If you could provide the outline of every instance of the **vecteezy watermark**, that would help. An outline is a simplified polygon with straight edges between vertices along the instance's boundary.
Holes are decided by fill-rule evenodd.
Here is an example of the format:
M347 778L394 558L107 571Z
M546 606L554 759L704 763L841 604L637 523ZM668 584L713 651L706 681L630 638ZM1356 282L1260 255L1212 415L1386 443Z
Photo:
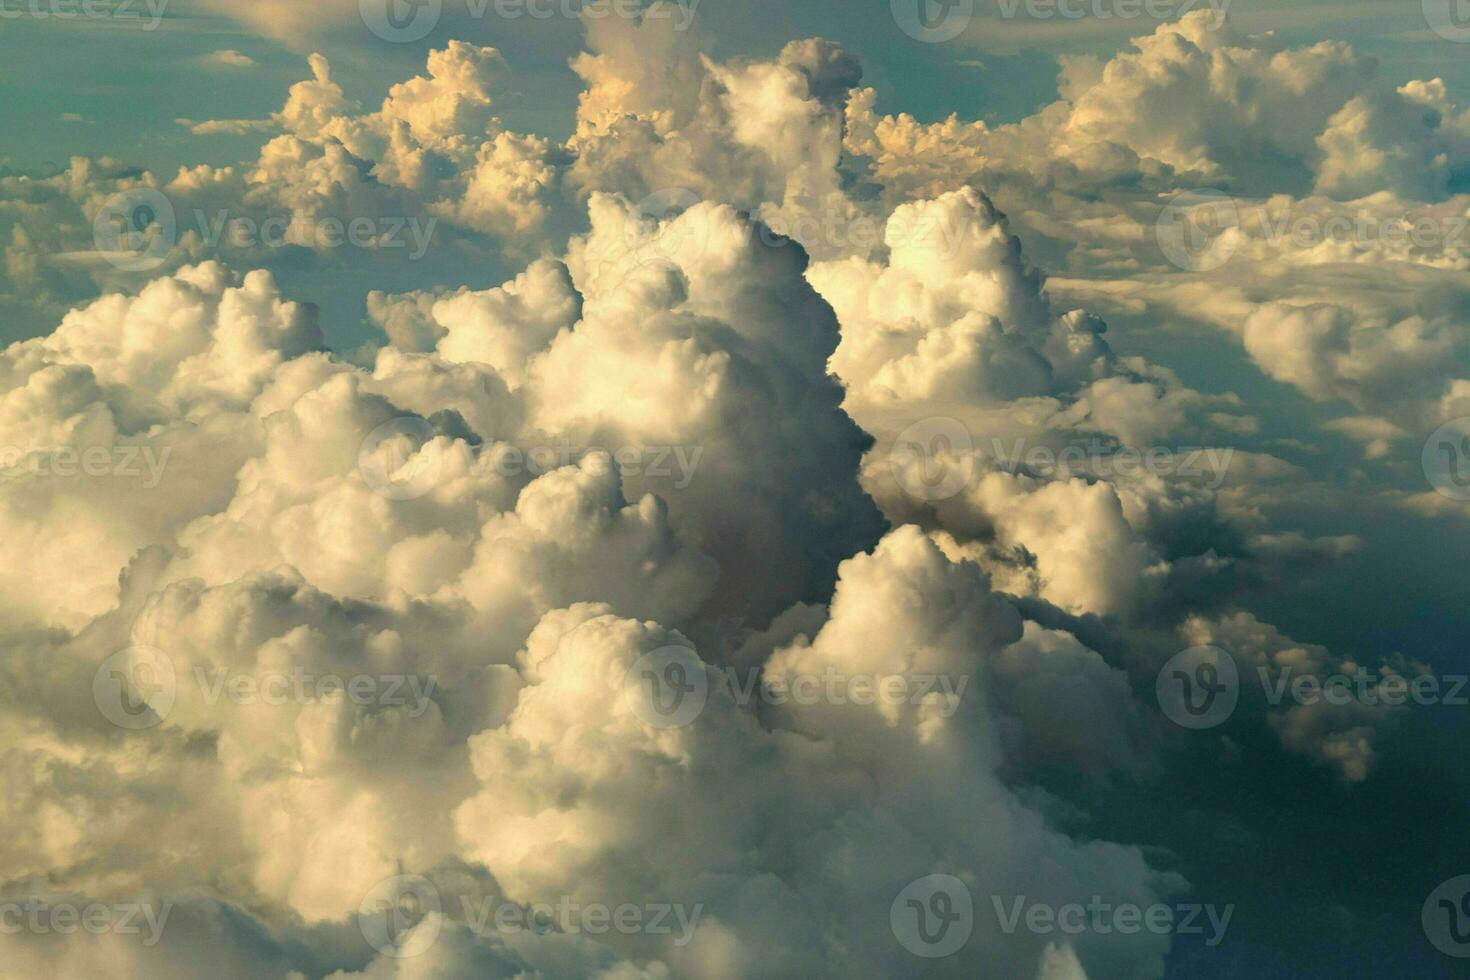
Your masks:
M1470 958L1470 875L1461 875L1441 883L1428 897L1421 910L1421 925L1426 936L1436 949L1448 956L1461 959Z
M975 0L890 0L890 10L895 23L903 32L916 40L927 43L940 43L954 39L962 33L974 17L975 9Z
M165 446L157 450L151 446L121 445L80 447L66 446L43 449L24 449L17 447L0 447L0 472L22 469L39 478L54 478L67 479L80 477L99 478L140 479L142 489L154 489L160 484L172 447Z
M966 245L979 245L988 231L969 212L935 208L904 207L886 215L848 208L822 207L783 217L778 232L762 222L752 222L750 233L757 244L772 249L800 246L809 254L820 255L835 252L846 254L866 252L881 244L893 249L903 248L947 258L961 254Z
M721 673L737 704L743 707L755 704L804 707L817 705L896 706L933 704L939 717L948 718L958 710L971 678L965 674L960 676L925 673L884 674L840 671L829 665L819 673L769 674L756 669L723 668Z
M157 268L165 262L178 240L177 216L171 201L159 191L145 186L114 194L104 202L94 217L93 236L97 250L107 262L124 271L145 271Z
M0 21L23 18L67 20L85 19L92 20L124 20L147 21L141 29L150 32L156 30L161 23L170 0L0 0Z
M1455 43L1470 43L1470 6L1462 0L1422 0L1422 9L1426 24L1441 37Z
M442 927L442 901L439 891L428 878L418 875L397 875L377 883L360 902L357 919L359 929L366 940L378 953L394 958L408 958L420 955L433 946Z
M605 291L626 279L642 267L657 263L663 264L695 261L702 255L707 245L710 231L707 213L685 214L702 201L700 195L686 188L675 187L655 191L635 203L629 220L623 225L621 236L611 239L611 246L602 253L593 277L600 291Z
M1223 483L1235 449L1197 446L1153 446L1141 449L1124 446L1112 446L1095 437L1087 445L1071 444L1057 449L1044 445L1027 446L1025 438L1013 439L1008 448L999 438L992 438L991 445L992 454L1009 472L1016 472L1022 467L1032 475L1051 478L1059 474L1065 477L1094 476L1105 479L1130 477L1143 474L1204 479L1206 488L1217 489Z
M1425 443L1421 455L1421 463L1425 477L1434 490L1444 496L1461 501L1470 500L1470 415L1447 421L1432 433Z
M672 19L675 31L685 31L692 25L700 0L667 0L649 5L642 0L465 0L466 14L470 19L483 20L491 16L507 20L549 20L553 18L599 20L612 15L630 21ZM374 36L392 43L411 43L427 37L438 25L444 13L444 0L359 0L359 10L363 22Z
M1296 674L1292 667L1287 666L1273 679L1265 666L1256 668L1268 704L1277 706L1288 700L1297 705L1329 704L1336 706L1359 704L1370 706L1402 706L1411 702L1420 706L1441 705L1461 707L1470 705L1470 697L1465 693L1470 683L1470 675L1420 675L1411 677L1395 673L1379 674L1363 671L1352 674L1333 674L1323 677L1312 674Z
M143 646L134 646L110 655L98 668L93 677L93 699L101 714L111 723L121 728L132 730L146 729L160 724L172 710L177 694L177 676L170 658L159 649Z
M1168 446L1130 447L1095 437L1088 442L1062 445L1031 444L1023 437L1008 441L992 437L988 447L990 457L1005 471L1047 479L1092 478L1106 480L1124 480L1146 475L1199 479L1207 489L1216 490L1224 483L1235 449L1200 446ZM978 468L977 448L967 427L956 418L932 417L915 422L900 432L889 447L888 462L896 482L910 496L930 502L952 498L974 484Z
M800 246L810 254L865 252L879 245L926 251L937 256L950 257L959 254L965 244L979 243L985 231L967 213L935 208L901 208L888 215L841 209L821 209L799 213L785 218L778 233L758 221L753 228L758 243L769 248Z
M973 898L969 889L961 879L952 875L935 873L918 879L905 886L894 899L890 908L890 927L896 939L909 952L922 958L940 958L952 955L964 947L970 938L975 923Z
M701 0L667 0L651 4L643 0L465 0L470 18L481 19L493 12L494 16L510 20L525 18L536 20L548 20L553 18L599 20L612 16L631 21L648 20L671 20L675 31L685 32L692 24Z
M438 221L436 217L396 216L321 217L304 215L237 216L224 209L212 213L194 208L184 223L169 197L152 188L134 188L109 197L99 209L93 221L94 243L103 260L125 271L145 271L161 267L184 234L194 234L205 247L216 251L223 247L246 251L282 249L291 246L323 251L347 247L388 252L402 250L409 261L418 261L428 252Z
M947 258L960 254L967 245L979 243L988 230L968 213L949 209L904 207L886 215L845 207L824 205L781 216L778 229L757 218L736 223L727 221L717 209L694 209L703 199L694 191L677 187L660 190L633 204L631 220L624 223L621 238L614 238L598 259L594 279L617 283L642 267L658 262L685 265L702 255L718 220L720 241L775 250L801 248L810 256L865 253L885 244L891 249L905 248Z
M1190 271L1211 271L1225 265L1234 254L1238 244L1235 238L1225 233L1239 226L1239 214L1235 200L1221 191L1207 190L1180 192L1172 198L1162 210L1156 222L1156 240L1166 259L1180 268Z
M393 500L417 499L433 491L453 453L463 456L461 470L474 474L493 473L505 478L534 477L571 465L588 455L604 454L624 478L668 480L673 491L686 489L692 482L705 450L702 446L579 446L565 439L556 445L538 445L525 448L503 444L479 453L465 441L442 439L427 420L417 416L404 416L384 422L369 433L360 447L358 465L365 482L376 492Z
M75 903L31 897L23 900L0 898L0 935L17 935L22 933L70 935L82 931L95 935L142 935L141 945L152 948L159 942L173 906L168 902Z
M957 419L946 417L932 417L917 421L900 432L889 449L889 465L896 481L905 492L919 499L931 501L945 500L962 492L971 482L972 453L975 447L969 430Z
M321 672L297 666L285 671L270 670L238 671L194 666L191 676L205 704L212 707L223 701L240 706L263 704L269 706L349 703L364 708L406 708L408 716L416 719L429 710L437 684L436 677L413 674ZM93 699L102 715L113 724L132 731L157 726L170 716L179 694L179 675L169 655L153 647L135 646L111 655L99 667L93 677Z
M702 714L709 696L711 670L690 647L671 645L656 649L639 657L626 671L623 680L623 696L630 711L648 726L660 729L681 727L691 724Z
M1184 728L1198 730L1216 727L1224 722L1233 714L1240 695L1239 673L1234 660L1225 650L1212 646L1197 646L1178 653L1163 665L1156 678L1156 695L1160 708L1170 720Z
M1393 672L1299 673L1289 665L1274 670L1263 665L1255 668L1256 679L1268 705L1278 707L1285 703L1303 706L1320 704L1399 707L1411 703L1418 705L1470 706L1470 674L1410 675ZM1156 679L1156 692L1162 712L1180 727L1199 730L1216 727L1230 718L1239 703L1241 677L1233 656L1218 647L1202 646L1180 652L1163 665Z
M358 459L358 469L368 486L380 495L393 500L417 499L432 491L438 483L443 466L444 442L429 422L418 416L403 416L386 421L373 429L361 443Z
M365 939L376 951L394 958L408 958L424 953L436 942L445 920L460 922L481 938L526 933L541 935L555 933L600 936L608 934L670 936L673 946L683 947L693 940L704 907L703 903L689 904L659 902L606 904L580 901L564 895L551 900L521 904L476 894L459 894L457 902L447 901L432 881L423 875L395 875L376 884L359 906L358 925Z
M418 261L428 252L438 220L435 216L422 221L417 216L361 216L348 218L275 215L258 220L248 216L233 216L225 209L209 214L200 208L192 212L195 227L205 245L211 249L218 249L222 243L239 250L276 249L292 246L328 250L349 246L369 250L405 250L408 261Z
M405 707L410 718L421 717L430 707L438 680L432 676L424 678L414 674L355 674L317 673L298 666L289 671L237 672L221 669L210 671L197 665L192 673L207 705L214 706L223 698L236 705L264 704L269 706L349 703L361 707Z
M1020 929L1035 935L1132 935L1146 932L1156 935L1202 935L1207 947L1216 947L1222 942L1235 909L1232 903L1219 908L1212 904L1186 903L1156 903L1146 906L1130 903L1108 903L1099 895L1093 895L1085 905L1079 902L1056 904L1028 900L1024 895L1002 897L993 894L991 902L1001 931L1008 936Z
M1021 17L1042 20L1080 20L1084 19L1109 20L1133 20L1145 18L1160 21L1176 20L1196 10L1210 9L1215 15L1214 28L1225 24L1231 0L998 0L1002 19L1014 19Z
M1181 269L1203 273L1224 267L1249 241L1260 241L1277 248L1312 249L1321 246L1347 246L1359 251L1375 247L1395 252L1442 249L1462 250L1470 247L1470 216L1460 213L1429 211L1382 214L1363 209L1350 212L1313 213L1287 206L1247 205L1219 191L1206 189L1177 193L1162 209L1156 223L1156 238L1165 259Z
M680 728L697 720L707 704L712 684L720 684L736 705L746 709L756 706L869 706L934 705L940 717L950 718L961 705L970 677L922 673L886 674L841 671L829 665L819 673L770 674L758 668L717 667L705 664L691 648L675 645L662 647L641 656L625 672L622 691L628 707L643 722L654 728Z
M442 0L359 0L359 10L362 21L372 34L386 41L397 43L411 43L422 39L434 30L442 15Z
M473 932L482 936L528 932L543 935L548 933L603 935L614 933L622 935L668 935L673 946L682 947L692 941L704 908L703 902L690 905L661 902L608 904L578 901L563 895L552 901L537 901L525 905L463 894L460 898L462 916Z

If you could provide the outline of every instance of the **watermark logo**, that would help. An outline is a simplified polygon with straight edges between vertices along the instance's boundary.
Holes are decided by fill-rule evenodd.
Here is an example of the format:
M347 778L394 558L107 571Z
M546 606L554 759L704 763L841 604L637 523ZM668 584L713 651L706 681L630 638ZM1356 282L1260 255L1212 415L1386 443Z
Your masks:
M257 674L217 670L212 673L204 667L196 665L192 674L205 703L212 708L223 699L235 705L265 705L275 707L291 704L306 706L318 704L335 705L346 703L362 708L406 708L408 718L419 718L429 710L437 684L436 676L423 678L415 674L352 674L345 677L334 673L321 674L299 665L288 671L270 671Z
M667 937L676 948L690 944L696 933L705 905L658 902L610 904L580 901L568 895L541 898L523 904L507 901L500 894L486 895L475 889L462 893L441 889L424 875L396 875L377 883L359 905L357 920L362 935L376 951L398 960L421 956L437 942L446 921L458 922L476 936L501 941L517 935L646 935Z
M896 481L910 495L923 500L936 501L950 498L964 490L969 482L969 455L973 450L973 440L967 428L957 419L946 417L931 417L916 422L899 433L891 448L889 459Z
M1470 500L1470 415L1450 420L1439 427L1427 440L1422 451L1421 462L1426 479L1436 492L1455 500Z
M1211 28L1218 29L1226 23L1231 0L1152 0L998 0L1002 19L1014 19L1022 15L1032 19L1045 20L1058 19L1075 21L1089 18L1097 20L1132 20L1146 17L1158 21L1177 20L1198 9L1210 9L1215 15Z
M433 243L438 217L423 219L416 216L320 216L280 213L249 216L223 209L211 213L197 207L182 216L165 194L152 188L135 188L109 197L94 218L94 244L106 262L127 271L147 271L163 264L184 235L195 236L208 250L232 249L251 253L297 247L321 252L350 247L386 254L400 254L412 262L424 258Z
M1225 232L1239 225L1239 213L1234 199L1220 191L1206 189L1177 193L1161 211L1156 223L1156 240L1166 259L1181 269L1198 272L1212 271L1226 265L1238 247L1238 240Z
M467 0L468 14L475 19L483 19L492 7L496 17L513 20L524 16L536 20L548 20L554 17L595 21L614 16L630 21L671 20L675 31L683 32L691 26L700 0L667 0L647 4L644 0Z
M260 218L232 214L226 209L211 214L197 207L192 213L194 231L208 248L218 250L222 245L244 251L283 249L292 246L320 251L338 249L345 246L377 252L402 251L408 261L418 261L426 255L433 241L438 218L433 216L423 220L416 216L317 216L274 214Z
M1470 704L1464 692L1470 684L1470 675L1447 674L1440 676L1425 674L1412 677L1397 673L1378 674L1360 670L1351 675L1339 673L1321 677L1311 674L1296 675L1292 667L1286 666L1274 680L1266 667L1257 667L1257 674L1267 702L1274 707L1289 699L1294 704L1306 706L1324 703L1335 706L1357 705L1398 707L1412 702L1420 706L1442 705L1464 707Z
M139 730L158 726L172 710L177 693L177 678L171 659L160 650L144 646L134 646L112 654L99 667L93 677L93 699L100 712L109 722L123 729Z
M442 14L442 0L359 0L359 10L363 22L376 37L391 43L411 43L422 39L434 30Z
M164 446L157 450L152 446L127 445L107 446L94 445L85 447L63 446L43 448L0 447L0 471L24 470L37 479L108 478L139 480L142 489L155 489L161 482L172 447Z
M320 673L298 665L287 671L243 672L194 666L191 676L206 706L215 707L223 701L239 706L328 705L350 704L362 708L404 708L409 718L419 718L432 707L438 678L407 674L352 674ZM135 646L111 655L97 670L93 679L93 698L103 716L121 728L137 730L156 726L166 720L175 706L181 682L170 657L161 651L150 647Z
M947 675L924 673L846 673L829 665L820 673L767 674L758 668L746 670L743 679L739 669L732 666L723 667L721 674L734 701L743 708L756 703L778 707L788 705L807 707L818 705L843 706L882 706L889 708L926 705L942 718L949 718L958 711L971 678L967 675Z
M658 729L682 727L692 723L702 712L708 699L709 683L705 666L693 649L682 646L666 646L643 655L625 672L623 694L630 710L645 724Z
M745 240L762 248L777 250L799 247L810 256L819 257L836 253L866 254L882 244L891 249L904 248L919 251L936 258L951 258L972 247L980 247L984 233L969 214L941 209L902 207L890 214L874 213L823 202L822 206L782 216L778 230L760 220L749 221L743 229Z
M675 31L684 32L692 25L700 0L668 0L647 4L640 0L466 0L465 15L478 22L492 16L507 20L529 19L543 21L555 18L596 21L614 16L630 21L671 20ZM391 43L409 43L423 39L439 25L443 12L443 0L359 0L361 18L373 35Z
M958 37L966 28L974 17L975 7L974 0L890 0L891 13L896 24L903 32L916 40L926 43L942 43Z
M69 902L55 902L32 896L23 901L0 899L0 935L17 935L22 933L71 935L81 930L93 935L142 936L141 945L145 947L157 946L173 907L172 903L131 902L115 903L92 902L82 905Z
M1337 260L1376 255L1405 256L1442 252L1460 254L1470 245L1470 216L1432 207L1398 212L1375 211L1365 206L1348 211L1339 206L1316 212L1299 203L1283 207L1278 200L1252 204L1234 200L1215 190L1178 193L1160 212L1156 229L1157 239L1166 260L1187 271L1211 271L1228 264L1247 242L1261 244L1280 251L1318 253Z
M394 958L411 958L426 952L436 941L442 926L442 903L439 891L428 878L418 875L397 875L379 882L360 903L357 919L360 931L369 944L379 953Z
M1009 472L1022 472L1051 479L1093 476L1111 480L1127 479L1144 475L1198 479L1210 490L1218 489L1226 479L1235 449L1198 446L1151 446L1140 449L1129 446L1107 444L1094 437L1088 445L1070 444L1057 449L1044 445L1028 446L1025 438L1014 439L1008 447L1000 438L991 438L989 447L995 459Z
M624 694L634 714L654 728L680 727L693 723L707 706L710 688L716 684L740 709L828 706L884 707L922 706L947 720L961 708L970 676L923 673L847 673L829 665L819 672L772 673L761 667L712 666L702 663L695 652L679 645L660 649L639 659L624 676Z
M1428 26L1440 37L1455 43L1463 43L1470 42L1470 3L1465 0L1422 0L1423 15Z
M707 242L707 229L702 222L695 221L675 222L677 218L701 202L701 197L693 191L685 188L669 188L652 193L637 202L636 209L641 220L658 224L658 232L651 244L643 241L639 259L643 262L656 258L672 259L676 255L692 251L701 254Z
M358 468L368 486L377 493L392 500L406 500L419 498L432 491L437 483L443 463L436 438L437 434L429 422L419 416L404 416L387 421L370 432L360 447L358 459Z
M1239 675L1235 662L1228 652L1214 646L1198 646L1178 653L1163 665L1157 676L1156 692L1160 708L1169 719L1184 728L1198 730L1213 728L1225 722L1236 709L1240 693Z
M613 906L598 902L584 903L563 895L553 901L537 901L522 905L467 894L460 896L460 917L475 935L485 937L520 933L573 935L583 933L600 936L609 934L670 936L673 947L684 947L693 940L704 907L703 903L685 904L657 902L638 904L626 902Z
M932 874L910 883L895 897L890 910L890 923L893 934L905 949L917 956L925 958L941 958L951 955L963 948L970 938L974 925L973 897L965 883L955 876L944 874Z
M155 31L161 24L170 0L0 0L0 20L11 20L26 17L37 19L75 20L79 18L90 20L148 20L141 29L147 32Z
M106 262L119 269L132 272L156 269L164 263L178 240L178 226L176 213L170 200L159 191L149 188L136 188L113 195L107 199L94 217L93 228L95 246Z
M1427 898L1421 911L1421 924L1427 938L1441 953L1454 958L1470 958L1470 875L1461 875L1440 884Z
M462 465L463 471L478 476L493 474L506 479L535 478L600 455L626 479L661 480L660 493L685 490L691 485L704 454L704 446L665 445L583 446L564 439L555 445L540 444L526 448L497 443L491 451L482 451L462 439L435 441L433 426L418 416L405 416L381 425L365 438L359 454L359 469L370 488L393 499L411 499L425 495L436 486L450 460Z
M1085 906L1078 901L1058 905L1028 900L1026 896L1015 896L1008 901L997 895L990 897L998 924L1003 934L1012 935L1020 928L1031 934L1045 936L1059 933L1073 937L1089 933L1097 935L1130 935L1146 932L1156 935L1201 935L1207 947L1217 947L1223 940L1236 907L1232 903L1219 908L1212 904L1186 903L1169 904L1157 903L1145 907L1134 903L1112 903L1095 894Z
M624 227L622 241L615 243L598 268L597 277L620 282L641 267L656 263L678 263L678 259L693 260L702 255L707 244L709 231L707 220L696 216L682 217L703 199L694 191L683 188L668 188L651 193L636 203L631 220Z

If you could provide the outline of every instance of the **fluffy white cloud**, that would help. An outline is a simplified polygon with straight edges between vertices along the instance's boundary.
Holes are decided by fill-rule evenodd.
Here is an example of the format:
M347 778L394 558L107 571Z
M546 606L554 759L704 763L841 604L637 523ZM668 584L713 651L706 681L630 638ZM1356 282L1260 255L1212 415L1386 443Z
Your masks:
M1366 666L1259 619L1251 592L1353 555L1363 540L1300 520L1306 474L1277 457L1276 420L1224 386L1195 390L1158 336L1205 321L1239 346L1242 364L1342 412L1321 427L1388 462L1416 429L1470 405L1458 329L1466 263L1450 242L1288 240L1242 222L1225 232L1235 266L1169 268L1153 226L1173 190L1215 184L1320 222L1355 211L1387 219L1417 201L1439 216L1463 215L1456 168L1467 123L1438 80L1385 88L1370 62L1340 43L1293 49L1187 16L1108 62L1068 61L1059 101L1014 126L878 116L855 57L827 40L791 41L772 59L713 60L666 18L589 20L575 133L563 144L504 128L495 105L514 80L497 50L453 40L371 112L351 102L320 54L267 125L278 132L244 165L183 168L172 180L83 159L46 180L0 179L6 301L60 325L0 350L0 529L12 546L0 578L0 715L4 893L72 902L172 901L177 918L156 948L112 936L24 936L0 975L199 974L287 977L760 977L917 973L893 904L916 879L949 874L974 900L973 935L933 976L1162 977L1168 936L1040 935L1001 928L993 901L1153 903L1188 887L1171 855L1102 839L1091 816L1041 788L1044 773L1126 785L1170 764L1163 717L1139 695L1180 647L1215 643L1236 658L1248 706L1237 718L1349 783L1368 780L1397 712L1365 703L1257 703L1284 676L1360 675ZM405 293L374 283L365 310L388 344L328 353L314 307L286 298L254 250L182 233L145 283L100 255L90 221L125 191L156 190L183 210L283 218L285 238L308 250L328 219L442 221L471 254L511 255L523 270L457 287L430 270ZM513 906L671 906L683 930L539 931L487 927L484 903ZM387 944L427 938L423 955L402 959L370 944L379 887L405 874L432 884L440 900ZM645 702L649 657L677 657L677 681L704 689L702 711L669 725ZM266 5L274 29L356 15L348 6L289 12ZM293 686L324 678L366 680L364 698ZM1401 657L1379 670L1410 676L1428 667Z
M776 651L766 666L765 684L822 676L873 678L900 683L910 696L873 705L824 703L774 708L762 726L709 664L708 701L690 725L651 729L629 680L641 657L685 640L648 624L618 619L601 607L581 607L543 619L521 658L528 682L506 725L470 740L476 773L484 788L455 813L460 837L514 897L527 901L564 892L586 902L634 893L703 909L703 921L688 950L663 950L679 974L710 976L783 976L795 965L819 975L842 975L864 961L902 972L907 954L887 942L888 905L907 882L937 868L952 872L984 894L1059 895L1092 888L1137 898L1169 887L1126 848L1074 844L1050 829L995 779L1001 756L984 677L999 649L1020 638L1020 619L971 564L953 564L918 531L906 528L889 535L873 554L845 562L827 623L813 636ZM1013 975L1032 975L1042 952L1040 943L1007 937L977 909L976 934L954 965L956 971L999 962ZM1145 940L1124 948L1080 950L1080 955L1112 969L1150 970L1158 948ZM963 694L923 689L918 680L934 676L972 682ZM878 859L852 863L852 852Z
M814 255L842 254L852 224L870 221L845 192L841 169L846 95L862 76L858 60L835 44L817 39L788 43L774 61L717 63L699 52L695 35L679 32L673 19L649 20L639 24L619 17L591 21L588 36L593 50L572 63L587 85L578 108L578 130L567 146L576 156L569 179L585 191L615 190L635 200L675 189L756 212L775 231L798 238Z

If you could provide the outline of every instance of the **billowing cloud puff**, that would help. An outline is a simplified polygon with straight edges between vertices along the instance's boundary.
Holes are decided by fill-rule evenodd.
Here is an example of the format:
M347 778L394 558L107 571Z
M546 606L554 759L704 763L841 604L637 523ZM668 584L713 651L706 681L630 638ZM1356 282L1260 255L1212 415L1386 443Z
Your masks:
M233 166L187 165L168 178L107 160L74 159L67 171L40 179L0 176L0 299L20 320L6 328L7 340L40 332L46 315L59 316L65 306L108 289L134 289L151 274L214 258L248 267L313 261L336 266L414 261L452 246L490 259L508 251L522 260L542 250L552 226L560 153L546 138L508 131L494 112L494 100L506 88L508 68L496 49L454 41L429 54L426 74L392 87L377 111L367 111L347 97L323 54L309 56L311 79L292 85L282 108L269 119L236 121L242 131L272 133L254 160Z
M429 54L427 74L393 87L376 113L360 114L332 78L326 57L311 56L313 80L294 85L276 120L286 132L266 144L255 168L246 174L247 201L290 208L292 223L287 236L319 223L327 213L354 217L430 215L464 228L510 240L524 238L539 230L548 212L542 197L555 180L547 141L504 131L492 110L492 94L507 70L497 50L456 41Z
M112 607L120 574L139 548L167 543L185 522L218 506L231 492L235 472L254 449L251 431L240 426L252 401L287 359L303 355L322 343L310 307L282 300L269 274L258 271L240 279L212 262L154 282L134 297L113 294L69 315L52 335L10 346L0 359L0 444L5 445L4 523L18 551L4 571L7 621L77 626ZM42 567L61 562L73 573L47 587Z
M890 254L886 267L858 258L819 264L810 272L813 283L834 306L846 329L831 366L849 387L848 408L858 417L903 406L981 405L1074 390L1112 370L1113 355L1100 335L1106 327L1084 314L1054 317L1042 292L1042 275L1027 266L1004 218L984 196L968 188L931 201L902 205L889 217L884 238Z
M1109 61L1068 60L1057 102L1015 125L878 116L856 57L824 39L790 41L772 58L713 59L666 17L590 19L575 131L564 144L506 129L496 110L513 72L496 49L451 40L371 111L353 103L320 54L272 118L224 128L270 135L252 161L182 168L172 180L98 160L37 181L0 177L5 302L33 317L0 352L0 535L13 544L0 577L1 900L172 909L156 945L117 934L23 935L0 976L567 977L999 976L1056 980L1161 977L1174 940L1157 932L1050 934L1005 925L1011 903L1165 902L1201 883L1156 824L1092 805L1150 797L1184 752L1233 758L1266 742L1347 787L1370 783L1405 712L1388 705L1278 697L1295 678L1417 677L1419 659L1348 654L1270 616L1374 541L1312 513L1323 484L1287 460L1315 427L1394 472L1410 433L1470 407L1459 334L1466 262L1451 242L1294 240L1239 220L1217 236L1219 265L1168 256L1158 230L1178 191L1217 187L1298 217L1393 216L1411 203L1456 218L1466 119L1439 80L1385 87L1371 62L1338 42L1295 49L1190 14ZM362 311L382 337L328 351L309 276L284 292L255 247L184 231L146 268L118 268L91 228L120 192L161 194L184 213L278 218L289 244L316 254L328 220L441 222L462 256L496 258L463 286L435 265L407 288L373 281ZM1208 643L1237 667L1240 708L1220 731L1185 738L1152 692L1171 656ZM1321 408L1295 429L1199 367L1233 343L1242 369ZM937 959L914 914L950 917L968 901L961 943ZM595 909L660 915L669 928L588 928ZM356 15L340 5L289 15L268 5L272 28ZM540 910L553 921L508 929L492 913ZM1372 482L1355 468L1335 501ZM1395 506L1435 511L1395 490Z
M952 564L917 531L908 528L887 537L874 553L845 562L827 622L815 636L774 652L761 683L802 689L800 678L849 678L902 687L904 696L871 703L790 704L758 719L740 705L739 690L691 651L686 655L709 693L700 713L685 726L651 729L635 672L649 657L688 641L647 624L617 619L598 607L580 607L542 620L522 657L528 683L506 725L470 740L476 771L485 788L455 812L459 834L512 895L526 901L566 891L583 901L629 894L655 895L704 916L687 950L663 949L680 975L783 976L794 962L819 975L838 975L864 961L903 971L903 954L884 941L891 898L911 879L936 869L955 874L978 892L1043 894L1083 887L1137 896L1168 888L1124 848L1075 845L1051 831L995 780L1000 754L982 679L998 649L1020 638L1020 619L971 564ZM1006 942L991 922L976 921L977 934L954 969L997 961L1016 976L1034 973L1042 944ZM1143 943L1077 952L1104 976L1126 966L1147 970L1157 950ZM937 809L914 804L941 789L949 802ZM795 786L817 791L804 801L790 797ZM788 815L778 826L766 818L776 812Z
M842 168L845 98L862 76L857 59L835 44L817 39L788 43L775 61L717 63L699 53L694 35L678 32L671 18L637 23L619 18L592 21L588 34L594 52L580 56L573 65L587 84L578 108L578 131L567 146L577 156L569 178L584 191L616 190L635 200L675 190L729 203L756 213L777 232L795 237L817 256L840 253L850 233L833 231L872 224L845 191ZM650 47L660 53L657 59L648 58Z
M995 127L953 119L926 127L909 116L881 117L874 114L874 94L865 89L848 105L850 150L872 156L886 188L922 195L982 173L991 181L1023 180L1039 186L1213 186L1252 196L1313 191L1348 200L1383 189L1430 201L1443 196L1458 176L1452 162L1465 143L1465 122L1440 81L1414 82L1395 90L1378 79L1376 64L1339 41L1291 49L1270 35L1244 36L1213 10L1197 10L1132 41L1135 48L1106 61L1064 56L1059 100L1019 123Z

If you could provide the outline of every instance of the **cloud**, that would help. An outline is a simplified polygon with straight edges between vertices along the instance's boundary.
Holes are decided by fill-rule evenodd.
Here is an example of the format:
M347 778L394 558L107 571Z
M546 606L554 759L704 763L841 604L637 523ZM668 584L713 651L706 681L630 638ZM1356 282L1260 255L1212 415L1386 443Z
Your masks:
M210 135L246 135L253 132L268 132L276 129L276 123L269 119L258 120L250 119L222 120L209 120L201 122L182 118L175 120L180 126L186 127L193 135L205 136Z
M1248 820L1198 763L1284 755L1347 799L1395 755L1399 706L1275 698L1293 677L1419 676L1429 664L1326 642L1293 609L1316 603L1358 625L1336 568L1382 545L1364 500L1434 517L1449 505L1399 487L1420 431L1468 405L1459 327L1465 263L1451 242L1295 240L1242 220L1221 231L1228 262L1171 264L1157 234L1174 194L1221 187L1270 216L1458 215L1462 115L1438 80L1387 88L1370 60L1337 42L1296 49L1187 16L1108 61L1067 60L1058 101L1014 125L879 115L855 55L824 39L790 41L773 57L716 59L663 18L589 20L574 133L563 142L507 128L499 113L517 77L497 49L451 40L372 109L354 102L320 53L270 120L179 121L192 135L266 133L251 160L159 174L85 158L50 176L0 176L4 298L31 318L0 354L0 673L5 895L64 903L171 902L174 918L155 947L110 934L24 935L1 974L197 976L341 976L721 977L899 975L1130 978L1164 976L1172 937L1006 930L996 902L1155 904L1220 882L1163 824ZM1219 646L1239 670L1236 715L1187 744L1150 692L1180 649ZM392 279L371 277L384 243L344 252L315 235L325 223L442 222L433 258ZM945 958L919 961L905 899L938 879L972 905L964 942ZM489 911L662 909L677 929L507 929ZM349 268L373 279L360 293L372 343L331 351L315 299ZM120 201L151 207L132 268L94 230ZM264 6L239 15L280 34L332 26L355 10ZM218 216L280 221L281 246L224 236ZM1344 450L1344 479L1291 461ZM431 909L384 888L407 878L428 887ZM1169 797L1187 775L1194 802Z
M215 50L207 56L206 61L212 65L224 68L246 68L255 66L256 62L249 56L237 50L231 49Z

